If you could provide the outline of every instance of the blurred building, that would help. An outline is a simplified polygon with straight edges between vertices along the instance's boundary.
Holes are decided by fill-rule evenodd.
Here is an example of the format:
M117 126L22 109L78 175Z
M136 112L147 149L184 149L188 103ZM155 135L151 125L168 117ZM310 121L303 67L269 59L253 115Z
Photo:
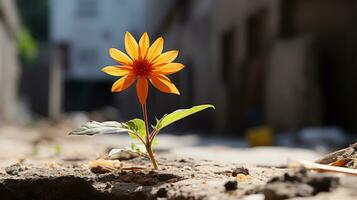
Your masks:
M179 61L187 65L183 71L171 77L181 91L181 97L153 92L149 93L150 108L158 117L169 111L198 104L211 103L217 107L216 111L191 118L190 122L194 122L201 128L241 132L251 127L267 124L279 131L299 129L306 126L339 125L349 130L357 130L357 96L352 86L357 85L357 80L354 76L357 72L357 58L354 54L357 46L357 8L355 0L218 0L108 0L104 1L88 0L50 0L50 34L54 49L54 55L51 80L53 86L50 103L52 110L59 112L62 104L66 111L77 110L89 110L107 105L115 105L128 118L140 115L140 110L136 109L137 103L134 88L117 95L109 92L114 79L100 72L100 68L113 63L108 54L108 48L113 47L123 49L123 38L125 31L130 31L138 38L143 31L148 31L152 41L161 34L165 39L165 50L180 49Z
M109 92L114 79L101 72L100 69L106 65L114 64L114 61L109 57L108 50L112 47L124 49L123 38L125 32L129 31L136 35L145 31L145 0L108 0L104 1L92 0L50 0L50 39L54 49L54 71L52 77L57 77L62 73L64 85L59 84L60 79L54 82L51 106L55 113L59 110L60 105L63 104L66 111L81 110L89 110L115 104L115 96ZM65 99L65 102L60 102L55 99ZM63 95L55 94L59 91L63 91ZM56 70L56 66L61 68L61 70Z
M206 119L198 122L201 127L212 127L222 130L241 130L247 126L254 126L263 123L263 96L264 72L266 68L269 50L273 39L277 37L279 29L279 0L242 0L238 1L232 0L198 0L194 1L177 1L171 6L171 10L167 10L167 15L161 18L158 24L162 25L155 30L159 33L164 33L168 46L180 50L182 59L186 67L176 80L180 83L182 97L178 102L185 106L206 103L212 103L217 107L216 111L205 115Z
M152 19L160 26L151 31L165 35L167 47L181 50L181 57L186 66L185 71L178 76L182 95L179 103L187 105L210 102L216 105L217 109L211 117L212 123L203 120L200 127L213 126L221 130L234 130L243 131L247 128L267 124L279 131L294 130L307 126L339 125L351 131L356 131L357 118L356 93L353 86L357 85L356 72L356 48L357 36L356 32L357 10L356 1L322 0L219 0L197 0L181 1L177 0L161 17ZM152 12L151 16L155 16L157 12Z
M18 89L18 79L20 71L18 58L17 45L17 32L19 28L19 22L17 10L15 6L14 1L10 0L0 0L0 95L0 122L2 119L9 120L13 120L15 116L18 103L18 97L17 93Z

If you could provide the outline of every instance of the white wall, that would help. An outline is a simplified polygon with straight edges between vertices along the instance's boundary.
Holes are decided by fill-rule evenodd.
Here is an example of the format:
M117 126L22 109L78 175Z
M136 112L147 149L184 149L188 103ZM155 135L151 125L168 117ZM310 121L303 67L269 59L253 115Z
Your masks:
M18 27L18 22L17 13L13 1L9 0L0 0L0 11L5 17L0 19L0 95L0 119L10 120L10 121L15 119L16 115L18 100L18 80L19 72L18 53L16 47L17 44L16 39L16 34Z

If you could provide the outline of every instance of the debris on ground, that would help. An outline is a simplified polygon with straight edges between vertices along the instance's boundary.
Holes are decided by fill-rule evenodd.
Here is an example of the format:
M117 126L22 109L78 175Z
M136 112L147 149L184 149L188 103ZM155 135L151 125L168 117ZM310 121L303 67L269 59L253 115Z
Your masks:
M236 177L236 181L241 182L246 182L252 180L252 177L250 175L238 174Z
M113 149L109 152L108 157L109 159L114 160L121 160L119 161L125 160L129 160L134 158L139 157L139 155L138 153L134 151L129 148L125 148L121 149Z
M17 164L14 164L5 168L5 172L10 175L17 175L21 172L27 170L27 167L22 166L20 163L15 163Z
M227 181L224 185L224 186L226 190L226 191L230 191L235 190L238 188L238 182L236 181Z
M356 175L357 177L357 143L354 143L347 148L336 151L329 154L320 159L315 162L304 161L300 161L297 163L299 163L303 166L308 169L315 170L321 172L326 172L343 173L351 175Z
M227 200L242 199L246 200L281 199L286 191L294 198L314 200L335 199L354 200L357 195L357 176L352 176L348 173L339 174L335 173L322 174L319 172L332 172L324 169L353 170L350 155L355 155L355 149L346 150L337 156L335 160L325 163L310 162L322 155L300 150L293 151L289 148L267 148L237 149L217 147L193 147L175 146L178 137L170 138L165 151L156 150L160 170L152 170L151 162L146 158L129 156L119 153L118 157L110 157L107 151L115 147L124 148L130 138L114 135L95 137L67 137L66 132L71 130L70 126L64 124L60 126L54 126L46 125L40 133L37 128L26 127L22 128L9 126L0 128L1 135L0 142L5 153L0 159L0 199L77 199L95 200L133 199L152 200L156 199L175 200L204 200L221 199ZM307 178L294 168L289 168L286 162L290 156L298 160L302 159L311 160L299 164L298 167L305 166ZM181 143L186 144L193 138L186 139ZM318 180L328 184L325 188ZM50 135L50 139L46 139L43 134ZM334 186L335 177L339 182ZM162 137L161 141L165 143L166 138ZM35 143L31 141L41 141ZM300 191L295 190L300 187Z
M265 196L265 200L282 200L291 198L296 197L307 197L316 195L321 192L329 192L337 187L339 182L339 178L327 175L308 172L306 169L302 169L296 172L285 173L284 175L279 177L275 177L269 181L263 190Z
M88 164L88 168L89 168L91 172L98 174L102 174L110 172L119 170L122 168L122 164L120 161L116 160L111 160L97 159L99 160L90 161Z
M353 169L357 169L357 143L353 143L355 144L352 144L347 148L336 151L331 153L316 161L316 163L330 165L340 167L344 167Z
M241 167L239 168L235 168L232 173L232 176L235 177L239 174L248 175L249 175L249 170L247 168Z
M168 200L186 199L195 200L223 199L228 200L241 199L257 199L278 200L296 197L317 197L313 200L321 200L320 195L327 193L332 195L342 191L343 199L354 199L353 185L357 185L357 178L351 179L349 184L343 185L338 182L345 177L317 173L306 170L297 170L286 168L262 167L251 165L243 165L235 163L225 163L219 164L215 162L206 160L185 159L184 163L173 157L161 157L157 160L160 164L160 170L152 170L150 161L145 158L136 158L126 161L100 160L92 161L91 166L97 170L88 170L88 166L83 163L60 163L53 167L37 164L21 164L13 165L4 168L6 173L0 173L0 196L4 199L19 199L23 198L32 199L100 199L135 199L150 200L161 198ZM232 178L233 171L239 171L236 176Z

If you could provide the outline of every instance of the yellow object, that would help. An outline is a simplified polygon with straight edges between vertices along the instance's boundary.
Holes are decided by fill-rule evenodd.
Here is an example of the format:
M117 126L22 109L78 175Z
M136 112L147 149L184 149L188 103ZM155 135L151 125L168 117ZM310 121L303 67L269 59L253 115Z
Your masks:
M250 146L269 146L273 145L273 133L272 129L268 126L261 126L259 127L251 128L247 130L245 135L248 142L249 142Z
M252 180L252 177L250 175L238 174L236 177L236 181L239 182L247 182Z

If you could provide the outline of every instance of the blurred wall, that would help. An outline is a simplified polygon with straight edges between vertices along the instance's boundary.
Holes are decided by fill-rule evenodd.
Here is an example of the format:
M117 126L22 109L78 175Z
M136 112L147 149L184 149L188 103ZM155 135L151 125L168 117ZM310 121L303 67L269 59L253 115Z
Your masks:
M309 48L310 56L315 57L315 64L302 71L303 75L308 78L307 71L314 70L313 77L309 76L314 82L310 87L319 84L321 97L320 101L321 111L320 123L305 123L302 125L338 125L349 131L356 132L357 128L357 94L354 89L357 84L356 73L357 75L357 59L356 55L357 49L357 1L353 0L346 0L342 1L336 0L289 0L287 1L282 1L281 37L285 39L293 39L303 35L309 35L313 42L313 46ZM304 104L311 102L311 94L300 100ZM308 109L302 114L306 118L315 115Z
M356 93L353 86L357 85L355 76L357 68L355 55L357 39L356 33L357 9L355 0L254 0L200 0L174 1L162 7L159 0L152 0L150 9L157 8L161 14L152 14L150 21L154 21L162 26L156 26L154 32L165 36L165 47L169 49L180 49L180 60L187 66L183 71L173 77L174 81L179 83L182 96L178 99L168 98L163 99L160 94L154 94L156 110L170 110L179 105L183 107L208 102L215 104L217 109L212 116L206 115L207 120L199 121L199 127L213 127L220 131L225 130L235 130L239 132L251 127L267 124L278 131L296 130L308 126L328 126L339 125L351 131L356 131L357 118Z
M181 96L163 94L154 90L150 91L148 103L155 116L159 117L175 109L189 107L196 104L211 103L217 107L216 111L192 117L188 122L190 129L194 123L198 128L239 134L249 128L266 124L278 131L297 129L307 126L322 126L339 125L350 130L357 130L357 96L354 90L357 58L355 54L357 45L356 4L356 0L221 0L109 0L105 1L85 0L50 0L50 7L50 39L53 44L58 59L55 65L61 67L63 74L65 107L65 111L82 110L90 110L109 105L116 106L126 120L141 115L136 98L135 89L131 88L119 94L109 93L111 85L115 79L100 72L100 68L114 63L110 58L107 52L110 47L124 48L123 41L124 31L131 31L137 39L145 31L149 32L151 41L162 34L165 40L164 50L179 49L180 53L177 61L186 64L185 70L170 77L180 90Z
M13 0L0 0L0 95L0 119L2 118L6 120L13 120L15 117L18 100L17 97L18 86L19 66L17 47L17 42L16 37L19 26L19 22L16 8Z
M247 0L222 0L218 1L210 0L196 0L194 1L175 1L175 3L167 13L166 17L160 18L162 26L157 31L165 34L165 44L168 49L180 49L180 58L186 66L183 72L175 76L174 80L178 81L182 96L177 100L165 101L165 105L160 104L160 100L156 101L158 107L177 107L177 103L186 107L194 104L211 103L217 107L216 111L196 119L200 128L214 128L221 131L226 130L242 130L246 124L257 125L262 121L253 116L251 120L246 120L245 113L250 113L261 112L261 100L263 73L266 63L265 54L270 44L278 32L279 22L279 0L259 0L255 1Z

